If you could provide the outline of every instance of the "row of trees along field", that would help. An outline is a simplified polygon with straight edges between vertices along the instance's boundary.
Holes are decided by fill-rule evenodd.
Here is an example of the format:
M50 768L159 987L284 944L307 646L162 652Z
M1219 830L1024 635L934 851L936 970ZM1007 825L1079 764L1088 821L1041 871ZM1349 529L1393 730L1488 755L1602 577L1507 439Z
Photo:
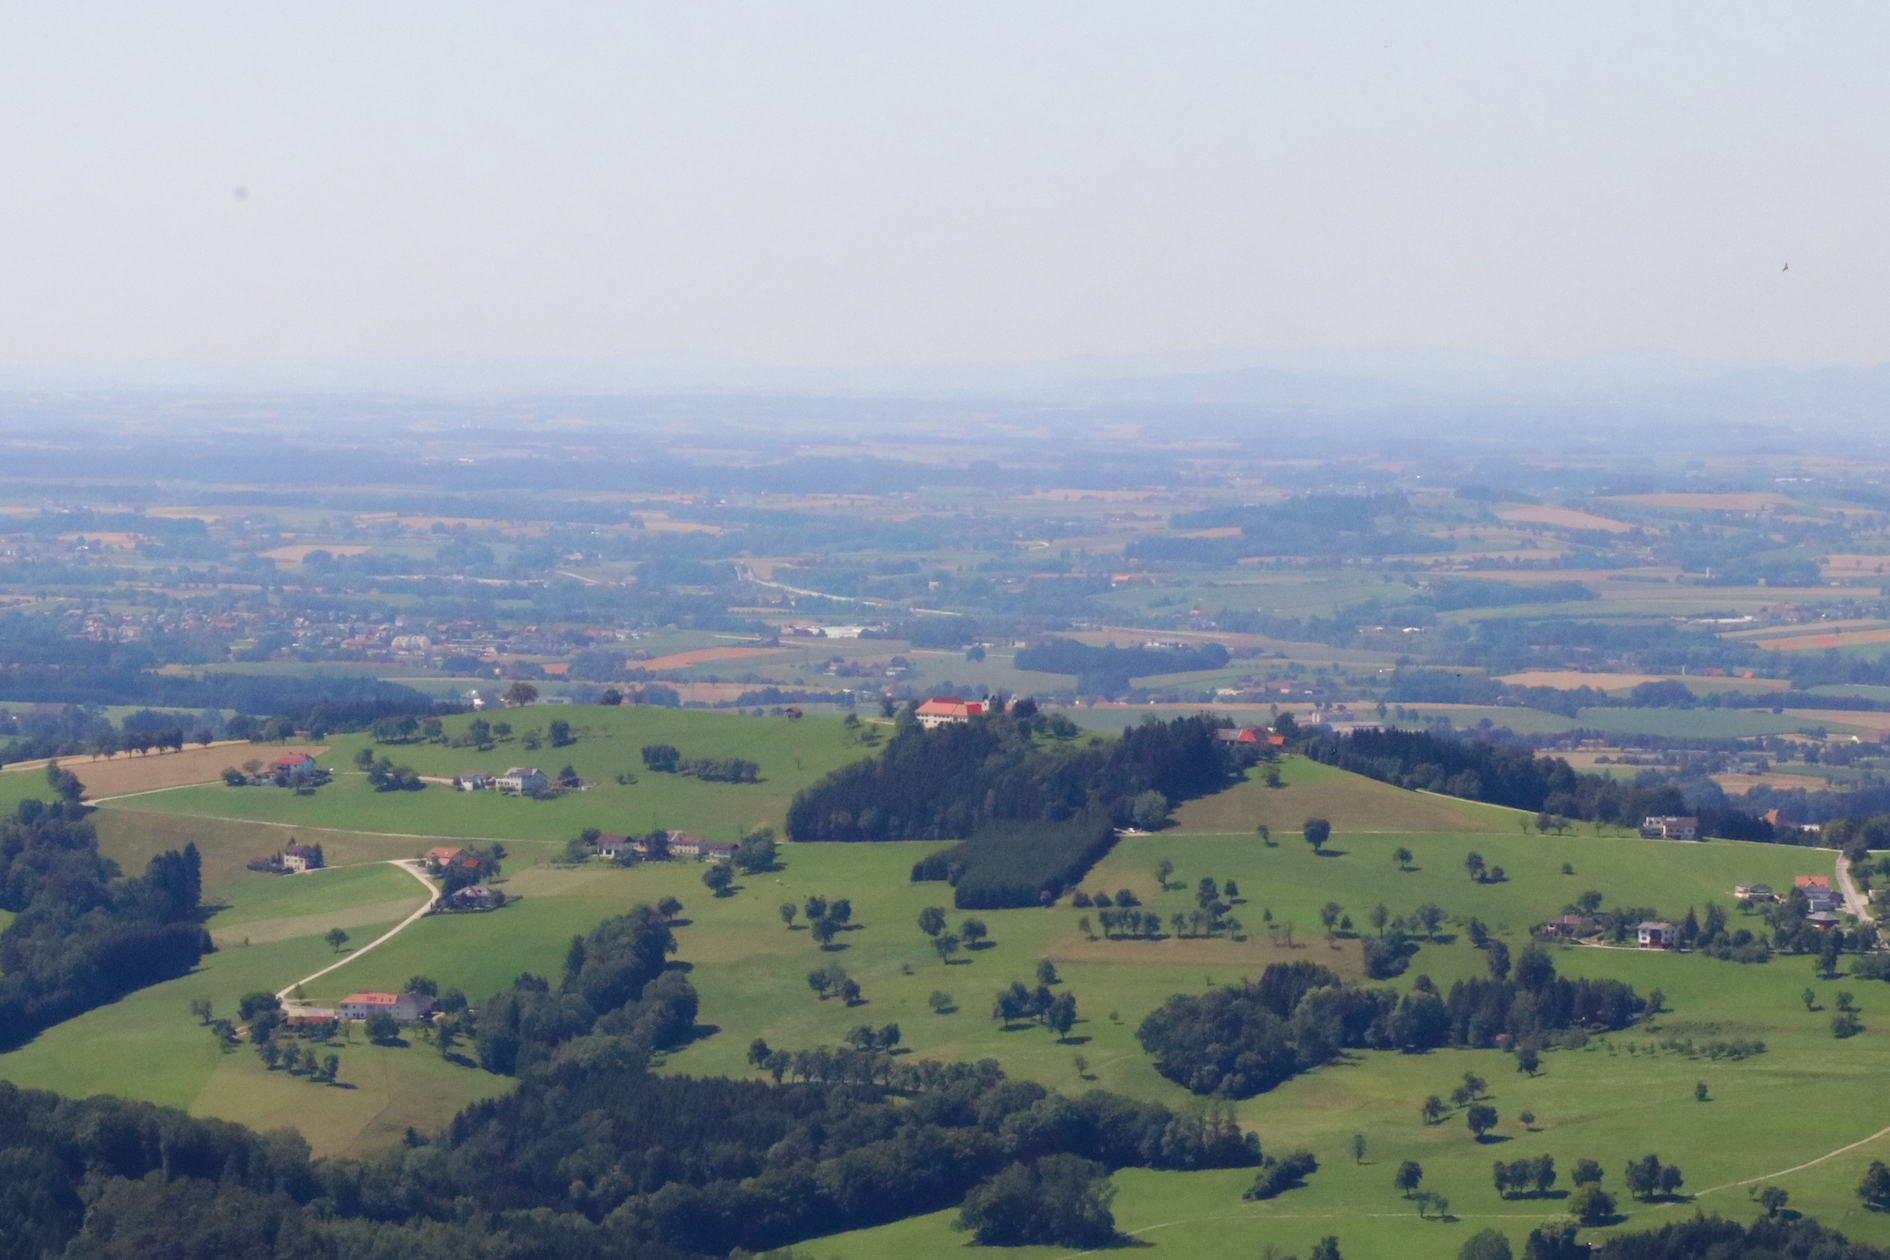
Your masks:
M1074 884L1109 847L1105 832L1137 823L1164 816L1171 804L1220 790L1234 781L1240 764L1214 737L1211 724L1199 715L1132 727L1115 741L1092 740L1088 745L1040 747L1033 736L1042 718L1026 700L1007 712L926 731L906 714L881 756L846 765L797 795L787 815L787 834L790 841L969 840L962 848L915 868L914 879L952 879L960 908L1031 905Z
M141 988L188 972L213 945L196 917L201 889L199 856L193 844L152 857L142 878L121 878L116 864L98 854L94 829L76 803L26 800L0 826L0 906L17 916L0 935L0 1050L15 1048L45 1028Z
M1514 1047L1533 1046L1543 1037L1572 1029L1626 1028L1648 1004L1629 986L1614 980L1570 980L1557 976L1546 953L1531 945L1515 980L1458 981L1444 999L1426 977L1419 977L1408 994L1347 986L1327 968L1305 961L1269 964L1259 981L1212 989L1200 996L1177 995L1146 1017L1136 1036L1163 1076L1196 1093L1239 1099L1267 1091L1295 1074L1325 1064L1350 1047L1414 1052L1447 1046L1490 1046L1497 1034L1508 1034Z

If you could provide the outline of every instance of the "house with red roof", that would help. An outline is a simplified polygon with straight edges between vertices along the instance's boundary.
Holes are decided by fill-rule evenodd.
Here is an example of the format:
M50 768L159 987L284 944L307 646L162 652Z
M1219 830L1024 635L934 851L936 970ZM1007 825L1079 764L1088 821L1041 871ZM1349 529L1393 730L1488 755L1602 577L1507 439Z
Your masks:
M934 697L921 704L914 715L927 730L945 724L966 724L974 717L986 715L988 709L986 703L979 701L967 701L958 697Z

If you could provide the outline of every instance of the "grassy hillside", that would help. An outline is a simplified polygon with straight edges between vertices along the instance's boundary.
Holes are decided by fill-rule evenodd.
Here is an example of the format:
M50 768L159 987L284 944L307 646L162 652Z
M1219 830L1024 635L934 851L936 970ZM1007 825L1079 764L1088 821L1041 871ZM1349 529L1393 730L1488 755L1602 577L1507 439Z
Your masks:
M1393 988L1428 974L1440 987L1486 970L1461 928L1474 915L1519 950L1528 928L1592 888L1610 905L1651 905L1667 916L1731 900L1733 883L1832 872L1830 852L1727 842L1678 844L1577 830L1560 837L1519 830L1510 811L1406 792L1293 758L1276 790L1254 779L1180 810L1170 830L1121 840L1084 886L1129 890L1163 916L1192 907L1198 879L1238 880L1249 939L1091 940L1073 907L982 912L991 944L943 965L915 924L920 909L952 900L944 884L911 884L908 869L932 845L786 845L777 870L739 878L732 896L712 897L693 861L618 868L551 866L574 820L510 841L504 885L517 902L493 914L431 917L311 987L318 1000L424 973L479 1000L523 971L556 977L570 937L638 902L680 898L679 960L702 995L699 1038L667 1059L666 1072L742 1075L751 1038L787 1049L839 1044L856 1025L899 1023L904 1045L922 1058L998 1058L1008 1072L1072 1091L1093 1086L1186 1106L1190 1096L1158 1075L1133 1036L1143 1016L1170 995L1257 977L1270 961L1313 959L1355 979L1361 972L1361 942L1322 935L1317 908L1335 900L1361 925L1379 902L1398 914L1435 902L1451 919ZM1339 1233L1349 1254L1448 1259L1474 1229L1498 1223L1518 1246L1532 1220L1557 1213L1559 1200L1499 1200L1490 1185L1490 1160L1553 1154L1564 1175L1578 1157L1601 1159L1618 1194L1623 1163L1652 1151L1681 1166L1700 1206L1740 1215L1752 1211L1736 1182L1770 1176L1871 1136L1884 1124L1861 1100L1873 1087L1890 1033L1889 990L1868 982L1812 983L1825 1008L1841 988L1857 993L1866 1032L1841 1042L1829 1034L1829 1010L1805 1011L1809 959L1780 957L1760 967L1628 950L1558 948L1554 960L1564 975L1610 976L1663 992L1672 1011L1650 1028L1548 1053L1533 1080L1498 1051L1358 1052L1239 1106L1273 1151L1305 1144L1323 1163L1308 1187L1259 1206L1239 1200L1251 1173L1122 1173L1118 1222L1172 1256L1249 1258L1268 1242L1302 1255L1324 1233ZM101 810L102 845L127 865L193 837L204 850L221 929L246 927L257 943L208 956L199 972L66 1023L0 1061L0 1077L80 1093L108 1089L261 1125L297 1123L323 1151L359 1149L441 1122L467 1099L508 1088L510 1081L442 1062L432 1047L342 1049L344 1091L266 1074L248 1051L221 1056L185 1009L200 994L227 1010L244 990L280 987L335 957L315 934L261 942L273 930L306 932L349 908L411 897L384 866L281 879L243 872L239 858L287 829L146 809ZM409 826L405 809L437 835L456 810L528 819L610 798L602 790L545 804L442 791L378 796L341 786L309 799L254 790L192 789L211 801L357 802L356 827ZM1850 1188L1889 1138L1777 1180L1798 1207L1869 1241L1890 1242L1890 1222L1856 1212ZM1033 978L1045 958L1077 998L1079 1021L1066 1044L1034 1025L1005 1030L987 1013L999 987ZM816 1253L851 1258L958 1254L948 1215L820 1241ZM1447 1095L1467 1070L1488 1079L1501 1120L1494 1142L1474 1142L1460 1114L1428 1127L1417 1116L1425 1094ZM804 929L784 927L777 907L815 894L852 899L854 927L823 952ZM363 862L411 853L414 839L349 830L307 831L336 861ZM1419 1159L1456 1220L1421 1222L1389 1184L1403 1158ZM806 972L833 963L860 981L867 1002L852 1010L809 991ZM781 732L765 720L670 713L675 731ZM1706 1042L1763 1039L1769 1051L1737 1063L1698 1055ZM1693 1209L1623 1200L1629 1229ZM1307 815L1335 823L1325 855L1315 855L1298 837ZM1509 876L1502 884L1473 884L1462 863L1472 849ZM734 795L747 789L684 782L663 791ZM629 748L643 736L622 728L591 751ZM1170 889L1158 888L1152 870L1165 858L1176 866ZM935 1015L927 997L950 992L955 1008ZM1366 1162L1351 1162L1352 1135L1366 1136ZM1396 848L1411 849L1413 870L1398 869ZM1534 1133L1516 1119L1525 1107L1538 1116ZM360 943L382 927L348 928ZM1269 819L1271 846L1253 832Z
M431 837L565 840L586 827L621 833L673 828L733 839L757 826L779 825L796 791L847 762L870 754L836 718L790 720L647 707L545 706L489 716L513 722L517 735L488 753L421 743L377 746L365 735L335 737L321 761L335 772L335 782L307 797L276 788L229 788L220 783L127 797L104 808L236 819L304 827ZM588 788L549 802L507 797L492 792L462 793L437 782L418 792L377 793L354 768L354 754L365 746L424 775L446 778L474 769L499 774L512 765L534 766L553 776L566 764L575 769ZM687 758L742 759L758 764L761 783L713 783L645 770L639 754L643 745L672 744ZM526 732L546 732L554 719L571 722L576 742L565 748L524 749ZM446 719L448 735L462 733L472 716ZM615 782L621 772L636 776L629 786Z

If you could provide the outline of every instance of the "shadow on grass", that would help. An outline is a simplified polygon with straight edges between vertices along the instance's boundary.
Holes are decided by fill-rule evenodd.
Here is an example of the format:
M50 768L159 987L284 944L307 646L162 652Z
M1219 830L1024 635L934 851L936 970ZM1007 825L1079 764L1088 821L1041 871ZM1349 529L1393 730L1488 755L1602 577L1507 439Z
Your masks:
M1333 849L1328 847L1315 850L1315 856L1323 858L1336 858L1346 856L1348 851Z
M1079 1046L1087 1044L1092 1040L1092 1036L1079 1034L1060 1037L1057 1041L1057 1045Z
M1478 1144L1486 1146L1502 1144L1513 1140L1510 1136L1490 1133L1476 1136L1475 1140Z

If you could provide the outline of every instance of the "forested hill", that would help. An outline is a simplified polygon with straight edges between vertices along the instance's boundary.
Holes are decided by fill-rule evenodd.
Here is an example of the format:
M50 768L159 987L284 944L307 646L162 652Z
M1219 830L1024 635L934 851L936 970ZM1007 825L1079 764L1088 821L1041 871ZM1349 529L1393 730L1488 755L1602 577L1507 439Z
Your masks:
M200 892L200 863L194 845L154 856L141 879L119 879L116 864L98 854L93 826L73 816L81 808L68 800L48 806L30 799L0 825L0 906L19 916L0 934L0 1050L10 1049L50 1026L137 989L189 971L212 946L196 915Z
M1679 790L1671 784L1645 786L1601 775L1578 773L1562 758L1539 757L1525 747L1435 736L1392 728L1380 731L1365 730L1346 735L1317 732L1303 736L1295 747L1312 759L1404 788L1431 791L1564 818L1633 826L1649 815L1697 814L1704 834L1726 839L1799 842L1803 836L1794 829L1778 832L1772 825L1747 812L1729 808L1688 809Z
M1232 783L1238 770L1233 755L1215 741L1208 719L1193 716L1129 728L1119 739L1076 747L1040 748L1032 736L1041 719L1027 701L1013 711L928 731L906 720L881 756L845 766L798 794L786 817L787 836L793 841L864 841L962 839L991 826L1017 822L1060 822L1082 817L1127 826L1136 796L1157 792L1170 804L1216 792Z

